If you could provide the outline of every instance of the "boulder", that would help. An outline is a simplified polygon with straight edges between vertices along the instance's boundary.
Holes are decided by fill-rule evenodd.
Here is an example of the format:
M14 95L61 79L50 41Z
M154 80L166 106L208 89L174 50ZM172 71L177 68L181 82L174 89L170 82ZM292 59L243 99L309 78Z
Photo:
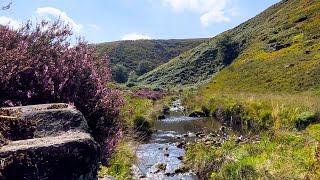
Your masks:
M88 132L89 131L87 123L85 119L81 113L72 107L66 104L43 104L45 105L26 106L0 109L0 133L6 142L0 149L0 156L1 160L0 169L0 179L63 179L89 179L97 179L97 172L100 159L100 147L91 136Z

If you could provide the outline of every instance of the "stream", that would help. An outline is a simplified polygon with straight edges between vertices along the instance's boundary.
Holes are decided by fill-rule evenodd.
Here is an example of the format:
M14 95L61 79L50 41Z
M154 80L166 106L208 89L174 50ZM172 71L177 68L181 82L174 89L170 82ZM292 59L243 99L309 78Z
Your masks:
M191 171L185 172L181 171L183 157L185 154L185 145L189 143L196 142L199 138L199 136L205 136L212 132L218 132L221 128L221 124L217 121L211 118L194 118L183 116L182 113L179 113L179 109L184 109L178 102L173 102L174 107L171 108L171 113L165 119L156 121L153 128L156 129L149 141L146 142L139 145L136 150L136 154L138 161L133 167L133 174L135 179L170 180L194 180L198 179L195 173Z

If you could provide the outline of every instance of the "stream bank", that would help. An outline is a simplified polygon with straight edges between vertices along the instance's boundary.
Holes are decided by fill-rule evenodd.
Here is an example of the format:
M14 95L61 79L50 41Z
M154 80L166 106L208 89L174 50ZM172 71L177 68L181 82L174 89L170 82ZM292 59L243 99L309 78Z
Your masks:
M167 115L165 119L156 121L154 125L155 132L153 133L148 141L142 143L136 148L135 153L138 159L137 163L132 168L134 179L178 179L193 180L198 179L196 173L185 169L183 166L183 158L185 154L185 146L191 143L206 142L209 144L222 143L229 138L229 134L232 134L231 130L222 125L221 123L212 118L199 118L187 117L183 115L183 109L179 100L172 103L169 115Z

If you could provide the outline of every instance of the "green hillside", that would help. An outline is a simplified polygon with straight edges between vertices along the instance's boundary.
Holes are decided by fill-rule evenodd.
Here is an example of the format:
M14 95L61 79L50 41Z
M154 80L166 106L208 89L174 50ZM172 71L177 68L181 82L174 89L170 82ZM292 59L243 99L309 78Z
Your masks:
M110 63L114 69L116 65L124 67L127 72L135 71L139 76L147 72L177 56L181 53L190 50L209 39L172 39L170 40L147 40L125 41L121 41L102 43L96 45L98 50L99 54L108 54L110 58Z
M320 19L320 1L314 0L286 0L272 6L257 16L233 29L225 32L213 38L208 42L201 45L173 59L169 62L142 76L139 79L142 84L158 86L187 86L208 80L215 76L209 87L223 89L262 90L266 89L284 91L300 91L305 90L318 89L320 84L320 31L319 27Z
M167 68L174 64L184 70L194 71L203 80L209 78L210 82L201 86L195 94L189 91L184 91L184 103L189 111L206 113L246 134L257 135L261 138L257 142L251 141L241 142L237 139L226 141L221 145L207 146L205 142L191 145L187 148L185 162L187 166L208 179L320 179L320 150L319 146L320 128L320 38L320 0L283 0L247 22L214 38L210 41L211 45L200 47L200 53L205 54L206 50L211 48L218 53L210 63L219 65L220 73L204 74L210 70L209 66L202 69L195 68L193 61L202 62L206 59L193 58L196 47L184 58L170 62L172 64L163 66ZM161 71L157 70L144 76L145 77L156 74ZM159 84L166 81L161 79L152 83ZM194 79L185 78L186 82L191 83ZM184 67L183 63L193 65ZM225 43L221 43L224 39L228 39ZM210 75L215 77L210 79ZM147 82L147 78L142 80Z

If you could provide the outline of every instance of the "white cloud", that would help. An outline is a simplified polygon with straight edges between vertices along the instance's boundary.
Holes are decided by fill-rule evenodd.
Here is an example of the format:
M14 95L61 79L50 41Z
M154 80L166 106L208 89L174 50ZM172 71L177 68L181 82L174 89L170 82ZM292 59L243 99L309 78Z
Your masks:
M149 39L153 39L149 36L144 34L132 33L128 33L130 34L125 34L122 38L122 40L134 40Z
M227 15L231 15L230 13L232 8L228 6L230 0L162 0L165 6L169 6L170 7L176 12L182 12L187 11L195 13L200 14L200 21L204 26L208 26L214 23L229 22L230 20Z
M4 16L0 16L0 25L7 26L8 26L14 29L18 29L21 25L22 24L18 21L9 17Z
M213 23L228 22L230 22L230 19L224 15L224 12L220 11L213 11L209 12L205 14L200 17L200 22L201 20L202 25L207 26L208 26Z
M171 6L175 11L190 11L195 12L206 13L213 10L219 10L224 9L227 3L227 0L163 0L164 4L167 5Z
M83 28L83 25L79 24L78 24L64 12L58 9L51 7L40 7L42 8L37 8L36 12L38 15L42 15L46 17L44 18L49 18L50 15L56 18L61 18L59 19L63 21L72 27L75 31L79 33Z

